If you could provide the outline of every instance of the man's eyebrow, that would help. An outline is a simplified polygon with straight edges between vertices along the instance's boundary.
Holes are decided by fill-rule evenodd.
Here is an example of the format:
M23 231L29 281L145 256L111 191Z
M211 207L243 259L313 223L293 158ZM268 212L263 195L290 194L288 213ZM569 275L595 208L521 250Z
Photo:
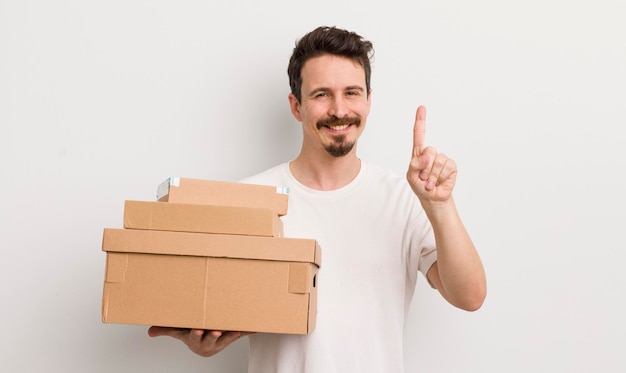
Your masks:
M324 87L320 87L316 88L309 93L309 95L314 95L321 92L329 92L331 91L330 88Z
M348 86L343 89L345 91L354 91L365 92L365 88L359 85L351 85L353 86ZM330 88L326 87L318 87L310 92L309 95L314 95L321 92L323 93L325 92L329 92L333 91Z
M355 86L349 86L344 89L347 91L353 91L355 90L363 92L366 90L361 86L359 85L353 85Z

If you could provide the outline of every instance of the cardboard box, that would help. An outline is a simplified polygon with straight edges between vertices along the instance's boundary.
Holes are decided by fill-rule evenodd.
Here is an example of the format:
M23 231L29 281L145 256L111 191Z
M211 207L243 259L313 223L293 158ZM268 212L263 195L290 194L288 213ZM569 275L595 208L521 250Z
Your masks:
M125 229L104 229L103 250L107 252L107 259L102 308L102 320L106 323L133 324L205 329L297 334L309 334L315 327L317 296L316 276L321 262L321 250L316 240L304 239Z
M158 186L157 199L162 202L238 206L245 207L268 208L273 210L280 216L287 215L288 199L288 188L283 187L208 180L188 178L170 177Z
M262 236L283 237L283 224L280 218L274 211L269 209L228 206L200 205L126 200L124 207L124 228L131 229L162 230L172 231Z

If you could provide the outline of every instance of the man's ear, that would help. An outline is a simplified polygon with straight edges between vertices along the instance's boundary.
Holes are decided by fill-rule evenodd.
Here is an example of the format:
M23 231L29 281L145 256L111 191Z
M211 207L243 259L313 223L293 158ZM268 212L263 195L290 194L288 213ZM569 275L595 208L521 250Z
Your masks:
M297 99L295 95L291 92L288 96L289 103L292 114L299 122L302 122L302 118L300 110L300 104Z

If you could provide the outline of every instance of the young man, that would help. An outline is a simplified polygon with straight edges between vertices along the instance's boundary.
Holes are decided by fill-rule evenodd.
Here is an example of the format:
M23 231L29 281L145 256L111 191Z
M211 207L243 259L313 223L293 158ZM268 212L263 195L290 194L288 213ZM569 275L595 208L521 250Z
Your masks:
M405 179L362 161L356 154L356 144L365 127L371 104L370 63L372 44L355 33L331 27L320 27L307 34L296 44L288 68L291 90L289 104L294 117L302 124L303 136L301 151L297 158L244 180L250 183L290 187L289 214L283 217L285 236L317 239L325 255L319 278L317 327L310 335L250 334L249 372L403 372L403 329L419 271L425 275L431 285L452 305L471 312L481 307L486 294L486 282L481 260L457 212L452 195L458 168L453 160L425 145L425 107L417 108L413 137L415 143ZM152 327L149 332L151 336L168 335L182 340L193 352L210 357L247 333L193 330L189 331Z

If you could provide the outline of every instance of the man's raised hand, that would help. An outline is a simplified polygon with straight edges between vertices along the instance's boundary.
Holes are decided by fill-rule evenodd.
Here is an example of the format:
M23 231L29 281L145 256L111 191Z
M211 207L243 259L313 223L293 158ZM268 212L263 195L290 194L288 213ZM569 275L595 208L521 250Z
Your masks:
M452 191L455 185L457 173L458 172L456 162L442 153L438 153L434 147L425 147L425 130L426 108L423 106L418 106L416 113L413 134L413 150L411 159L407 173L407 179L411 187L422 203L442 202L446 202L451 199Z

